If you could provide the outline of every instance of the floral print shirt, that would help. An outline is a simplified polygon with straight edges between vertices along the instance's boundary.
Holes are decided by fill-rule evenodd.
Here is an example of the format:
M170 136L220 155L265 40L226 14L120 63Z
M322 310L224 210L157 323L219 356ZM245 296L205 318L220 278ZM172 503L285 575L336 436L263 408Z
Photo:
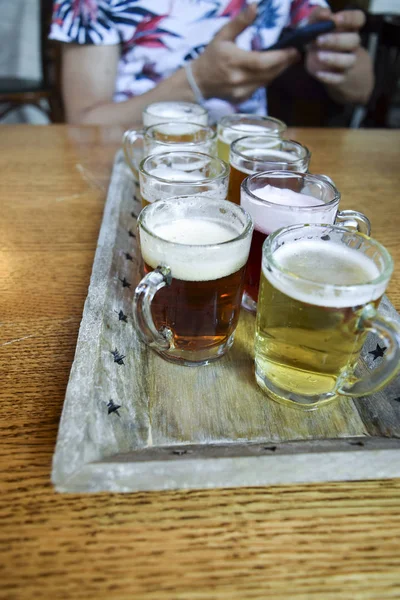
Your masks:
M246 0L55 0L50 38L68 43L104 45L120 44L121 51L115 88L114 101L119 102L147 92L163 79L171 75L185 63L197 57L223 25L236 16L246 6ZM258 16L254 24L243 32L235 41L242 49L257 50L271 46L278 38L283 27L304 25L315 5L326 6L325 0L258 0ZM266 91L261 87L250 99L239 105L233 105L224 100L214 98L206 101L206 107L210 113L210 120L214 122L223 115L235 112L266 114Z

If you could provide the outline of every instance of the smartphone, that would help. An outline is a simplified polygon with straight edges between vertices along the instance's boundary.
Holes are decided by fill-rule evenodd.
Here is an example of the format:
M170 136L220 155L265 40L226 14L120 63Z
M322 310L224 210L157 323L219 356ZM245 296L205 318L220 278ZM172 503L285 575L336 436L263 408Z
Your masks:
M304 46L314 40L319 36L330 32L335 29L335 23L331 20L327 20L304 26L298 29L287 29L283 30L277 42L268 48L263 49L263 51L277 50L286 48L293 47L299 50L303 50Z

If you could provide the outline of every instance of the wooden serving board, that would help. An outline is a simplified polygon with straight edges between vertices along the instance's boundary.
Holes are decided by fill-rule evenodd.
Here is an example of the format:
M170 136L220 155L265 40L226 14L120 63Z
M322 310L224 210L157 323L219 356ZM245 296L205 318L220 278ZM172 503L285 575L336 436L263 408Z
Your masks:
M314 412L304 412L280 405L270 400L255 384L253 361L254 316L242 310L233 348L224 358L206 367L188 368L168 363L141 343L133 326L131 305L134 289L139 279L139 259L136 238L136 218L141 208L131 173L120 151L116 157L75 354L68 384L53 463L52 481L58 490L75 492L108 490L116 491L245 486L279 483L381 478L400 476L400 377L392 382L384 391L361 400L341 399ZM383 360L370 353L376 349L377 339L371 336L365 344L361 369L366 371ZM400 322L399 316L385 296L380 311Z

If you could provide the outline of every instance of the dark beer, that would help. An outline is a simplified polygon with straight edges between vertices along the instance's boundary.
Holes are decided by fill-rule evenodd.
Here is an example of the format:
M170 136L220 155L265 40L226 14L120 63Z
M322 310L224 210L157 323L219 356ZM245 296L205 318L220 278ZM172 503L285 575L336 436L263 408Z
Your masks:
M259 291L262 251L263 244L268 235L281 227L298 223L317 222L325 219L325 222L333 222L337 208L336 204L321 213L318 209L325 207L323 201L310 195L296 192L289 189L274 188L270 184L253 191L254 197L250 197L243 189L241 205L252 215L254 223L254 231L245 278L244 291L244 306L250 310L255 310Z

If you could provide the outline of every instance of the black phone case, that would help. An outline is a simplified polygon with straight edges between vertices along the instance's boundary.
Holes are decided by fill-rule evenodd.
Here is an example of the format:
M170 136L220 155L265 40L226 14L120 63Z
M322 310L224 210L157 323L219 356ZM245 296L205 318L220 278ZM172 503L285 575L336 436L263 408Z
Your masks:
M291 47L301 50L304 46L323 34L328 33L335 29L335 23L330 20L326 21L323 21L303 27L298 29L284 30L277 42L268 48L264 49L264 51L276 50Z

